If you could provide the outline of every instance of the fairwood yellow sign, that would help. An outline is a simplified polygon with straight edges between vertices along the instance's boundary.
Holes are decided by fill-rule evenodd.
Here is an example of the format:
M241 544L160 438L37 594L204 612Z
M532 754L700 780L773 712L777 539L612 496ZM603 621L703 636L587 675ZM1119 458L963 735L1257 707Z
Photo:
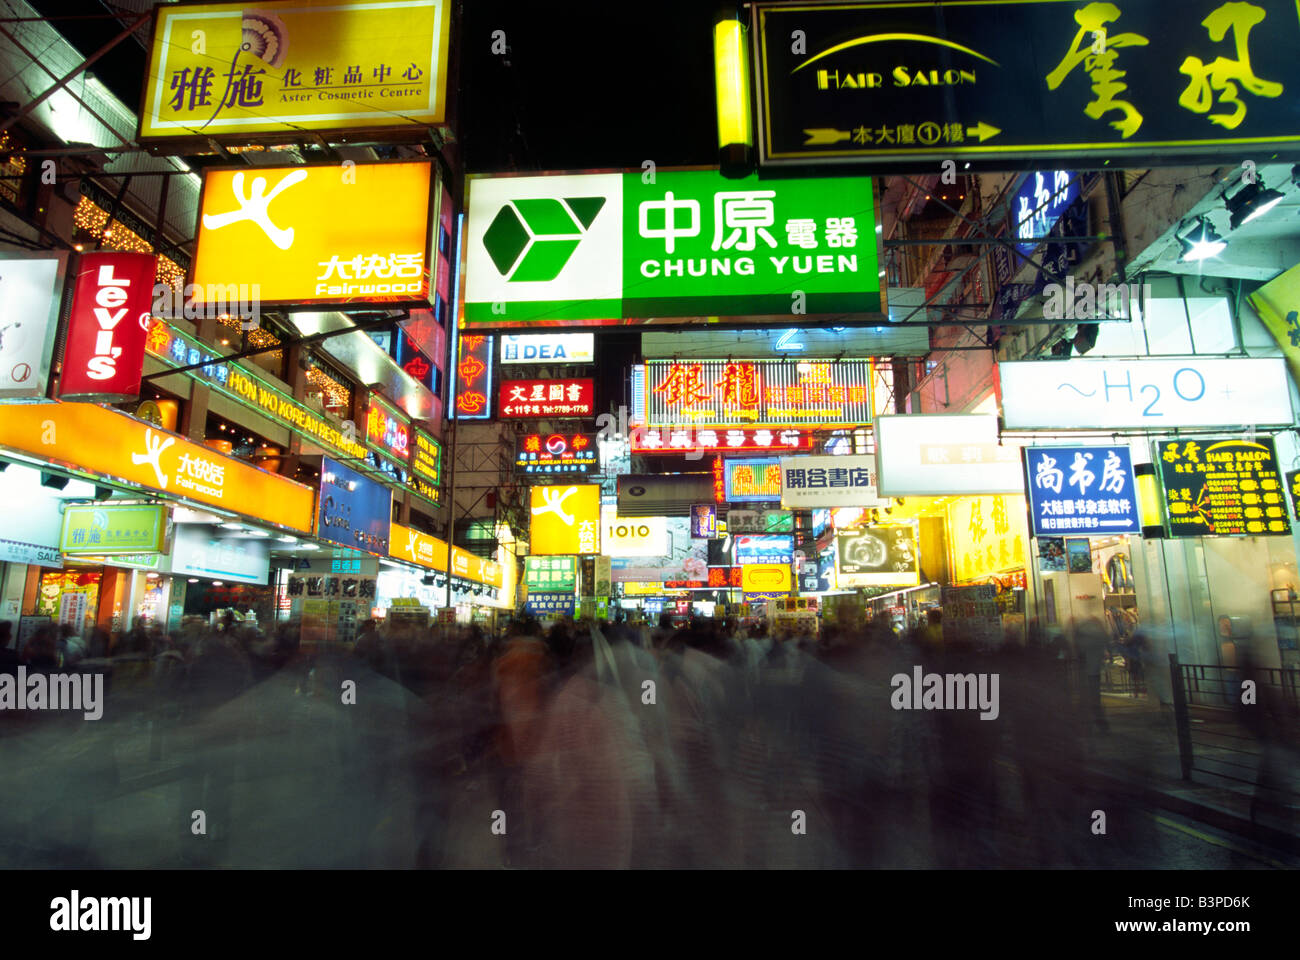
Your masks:
M447 0L390 0L342 3L331 0L273 0L254 4L169 5L157 6L139 130L140 139L214 137L287 131L393 127L413 129L442 124L446 119L446 76L450 13Z

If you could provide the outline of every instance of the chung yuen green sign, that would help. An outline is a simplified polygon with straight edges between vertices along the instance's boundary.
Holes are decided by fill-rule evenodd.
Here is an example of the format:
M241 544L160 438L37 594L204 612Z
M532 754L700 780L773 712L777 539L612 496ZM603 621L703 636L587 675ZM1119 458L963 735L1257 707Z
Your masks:
M789 324L793 315L834 315L879 322L885 311L879 275L875 201L869 177L728 180L712 170L663 170L654 172L470 178L465 305L461 322L464 329L516 329L657 322L679 324L731 316Z

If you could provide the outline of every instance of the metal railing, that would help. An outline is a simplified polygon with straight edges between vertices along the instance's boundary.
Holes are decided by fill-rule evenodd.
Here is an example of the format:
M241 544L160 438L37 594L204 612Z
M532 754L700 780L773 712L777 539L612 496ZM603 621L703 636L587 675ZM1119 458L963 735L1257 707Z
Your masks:
M1191 780L1193 772L1255 788L1257 801L1264 793L1269 800L1291 805L1300 800L1300 772L1295 764L1278 760L1297 748L1297 728L1300 723L1300 670L1289 668L1253 668L1246 670L1233 666L1179 663L1174 654L1168 655L1182 776ZM1255 686L1248 694L1244 681L1252 681Z

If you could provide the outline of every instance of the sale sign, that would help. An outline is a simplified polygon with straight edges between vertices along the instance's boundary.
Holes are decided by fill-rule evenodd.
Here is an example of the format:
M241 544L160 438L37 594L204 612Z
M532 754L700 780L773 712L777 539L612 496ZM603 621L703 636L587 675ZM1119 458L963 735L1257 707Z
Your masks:
M61 398L125 401L139 396L146 338L151 322L152 294L156 270L155 255L117 252L98 252L82 255L78 266L64 355L60 394Z

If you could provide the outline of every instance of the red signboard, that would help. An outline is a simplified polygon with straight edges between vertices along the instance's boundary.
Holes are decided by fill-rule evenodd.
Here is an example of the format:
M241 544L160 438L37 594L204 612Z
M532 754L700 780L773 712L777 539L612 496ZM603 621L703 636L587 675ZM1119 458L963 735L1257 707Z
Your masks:
M818 436L814 431L798 428L777 429L738 427L710 428L679 427L675 428L658 428L638 427L630 431L631 450L635 453L666 454L685 454L694 450L716 451L726 453L759 452L786 453L807 452L816 449Z
M714 494L716 503L726 503L727 499L725 479L724 463L722 457L715 457L713 462L712 473Z
M65 399L130 400L139 396L146 337L150 325L157 257L150 254L114 252L85 253L79 261L67 334L59 396Z
M708 567L708 586L712 588L742 588L742 569L739 565L729 567Z
M498 414L501 418L548 418L593 416L594 410L594 381L590 379L550 379L546 380L502 380L500 386Z
M490 415L491 370L493 349L491 337L472 335L459 338L455 383L454 414L459 419L487 419Z

